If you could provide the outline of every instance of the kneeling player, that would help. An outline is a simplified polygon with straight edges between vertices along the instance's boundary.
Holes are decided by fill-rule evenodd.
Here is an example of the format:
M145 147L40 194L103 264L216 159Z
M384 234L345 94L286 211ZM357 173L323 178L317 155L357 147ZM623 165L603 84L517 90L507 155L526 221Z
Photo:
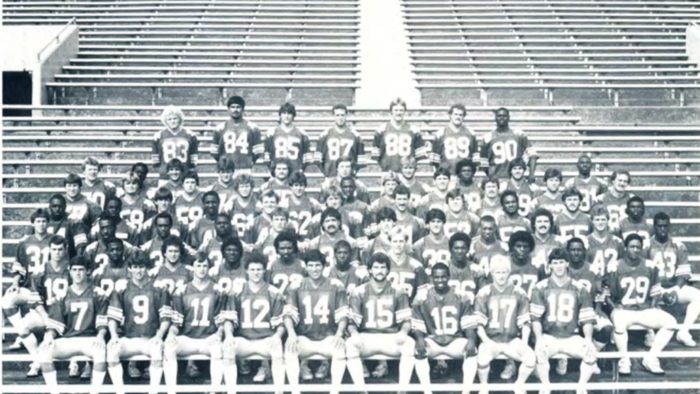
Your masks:
M584 286L573 280L568 272L569 258L565 248L556 248L548 255L548 262L551 273L550 277L539 282L535 287L530 308L533 320L532 326L536 341L537 372L542 384L549 383L550 358L555 355L560 354L582 359L580 370L579 384L586 384L592 375L596 359L596 350L592 341L593 325L596 321L595 314L590 297ZM583 337L577 333L579 324L582 326ZM549 393L548 389L539 391ZM576 392L586 392L581 389Z
M284 320L288 335L286 343L285 360L288 379L292 385L298 385L300 371L299 358L318 355L331 359L331 383L336 386L341 384L346 365L345 346L343 335L347 326L347 318L348 310L346 292L341 281L334 279L330 279L323 276L325 257L318 251L314 250L309 252L305 257L307 272L309 276L300 283L293 283L289 286L286 300Z
M350 297L351 318L348 325L350 336L347 342L347 366L354 383L358 385L364 385L364 378L362 365L360 357L366 357L379 354L392 357L400 356L399 371L399 384L408 384L413 370L415 342L409 335L411 319L411 311L407 294L398 285L394 286L387 278L390 270L391 262L390 258L382 253L376 253L369 260L369 266L370 282L357 287Z
M151 387L156 386L160 384L163 371L163 339L168 329L170 320L170 296L165 290L154 287L153 282L147 275L148 255L137 255L128 260L128 266L130 280L124 289L115 289L111 295L107 312L109 330L111 339L107 345L107 355L108 369L112 382L116 387L117 393L123 392L123 372L120 359L136 355L144 355L149 356L151 364L149 370Z
M438 356L447 356L451 358L464 360L462 366L464 384L471 384L474 380L477 368L476 355L476 323L473 317L471 303L467 295L455 293L449 285L450 277L450 270L446 264L439 262L433 265L431 272L432 287L424 292L420 292L414 300L412 311L412 327L416 340L416 373L421 383L425 386L430 385L430 375L428 359Z
M58 393L57 374L53 363L55 359L65 359L79 355L90 356L94 364L91 392L97 393L102 385L106 371L105 358L105 337L107 332L106 315L107 301L99 288L91 286L87 279L87 273L88 261L82 256L74 256L70 262L70 275L72 283L64 295L59 297L52 303L46 323L47 330L40 348L39 356L45 381L54 393ZM55 338L60 334L62 338Z
M491 260L490 272L494 282L481 288L478 293L475 300L475 316L478 324L477 333L482 342L479 348L477 357L478 365L478 373L483 392L488 381L490 362L498 356L503 355L510 359L521 362L517 377L516 384L524 384L536 365L536 359L534 351L527 345L531 330L528 298L526 293L518 286L511 284L508 279L511 271L511 262L506 256L497 256ZM526 392L523 390L515 390L516 394Z

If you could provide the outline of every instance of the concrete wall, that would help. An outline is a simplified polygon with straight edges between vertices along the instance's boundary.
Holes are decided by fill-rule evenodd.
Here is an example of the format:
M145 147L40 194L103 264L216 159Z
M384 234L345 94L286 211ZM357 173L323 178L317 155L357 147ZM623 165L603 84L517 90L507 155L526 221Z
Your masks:
M70 25L60 36L58 40L54 39L52 44L41 53L40 60L36 66L33 76L33 105L48 104L48 93L45 86L46 82L52 81L55 74L60 73L63 66L68 64L71 58L75 57L78 51L78 36L79 30L76 25Z

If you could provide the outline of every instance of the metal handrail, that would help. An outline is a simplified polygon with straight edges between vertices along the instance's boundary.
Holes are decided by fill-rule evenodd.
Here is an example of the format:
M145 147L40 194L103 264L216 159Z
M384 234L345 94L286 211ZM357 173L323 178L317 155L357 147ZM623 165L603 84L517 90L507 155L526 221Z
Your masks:
M76 23L77 19L73 17L63 27L56 35L55 38L56 43L60 42L60 37L63 32L71 25ZM37 60L40 60L41 58L42 53L53 43L53 40L50 40L37 54Z

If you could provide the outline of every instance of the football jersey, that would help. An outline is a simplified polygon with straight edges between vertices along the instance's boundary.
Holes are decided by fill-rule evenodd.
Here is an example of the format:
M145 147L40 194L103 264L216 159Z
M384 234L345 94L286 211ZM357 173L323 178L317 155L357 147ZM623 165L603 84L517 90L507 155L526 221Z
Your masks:
M293 284L301 283L306 275L307 275L304 261L300 259L295 259L295 261L290 264L283 263L281 260L273 260L268 267L267 276L268 274L268 282L279 289L282 294L286 294L288 287Z
M679 241L670 238L664 243L659 242L654 236L650 241L650 246L648 250L648 258L647 263L651 263L658 271L660 282L663 287L670 287L674 286L677 278L682 277L688 279L691 277L692 272L690 264L688 260L688 252L686 246Z
M511 284L506 286L503 290L498 290L493 284L489 284L479 290L474 303L474 314L477 324L483 326L488 337L492 340L501 343L505 343L509 342L513 339L520 336L520 329L524 326L530 324L530 318L528 297L522 289Z
M238 267L230 267L225 263L210 269L209 274L212 279L221 290L224 293L229 294L239 292L241 291L247 280L247 278L244 264L240 263Z
M366 249L362 250L361 253L362 262L367 265L371 256L378 252L381 252L388 255L391 248L390 241L381 234L380 233L377 237L372 239L369 243ZM407 248L409 252L409 254L411 249Z
M426 275L425 270L420 262L407 255L403 255L403 261L394 261L392 257L390 269L386 279L391 282L396 286L404 290L411 300L412 300L416 293L429 286L428 279Z
M504 214L496 218L500 240L507 242L510 238L511 234L521 230L530 232L530 223L527 219L517 215L515 217L511 217Z
M420 261L425 268L432 267L435 263L440 262L449 263L451 256L449 248L449 238L443 234L437 238L431 233L415 242L412 248L412 254L416 259Z
M543 332L558 338L565 338L575 335L578 331L578 327L587 324L596 325L596 318L589 292L584 287L569 279L563 284L557 284L553 278L547 278L538 283L535 287L530 306L533 320L541 320Z
M121 198L122 204L122 209L120 212L121 219L127 222L132 227L136 229L136 231L141 231L142 228L145 221L155 214L157 210L153 202L142 196L138 196L134 201L130 202L127 200L126 196Z
M175 219L180 223L184 225L188 225L203 217L203 209L201 197L203 193L197 192L193 195L189 196L184 193L174 199L173 204L175 212Z
M609 191L596 197L596 202L604 206L608 212L609 216L609 225L610 231L617 232L620 228L620 222L627 216L626 211L627 200L634 195L626 191L622 196L616 197Z
M51 306L49 310L49 314L46 324L47 329L53 329L60 335L67 338L74 337L86 337L95 336L98 328L107 326L107 300L98 288L88 286L83 292L79 294L71 287L67 288L65 294L58 298Z
M469 212L476 214L482 209L482 204L483 192L477 183L473 183L467 186L457 183L456 187L461 191L463 197L465 202L465 206Z
M610 270L607 281L610 288L611 298L614 303L623 309L632 310L642 310L652 308L652 298L661 294L661 288L659 280L658 271L652 262L642 261L636 266L629 265L624 258L618 260L616 263L609 266Z
M594 273L601 276L607 274L607 267L623 256L624 248L623 242L617 237L611 234L607 234L602 240L593 233L585 239L588 246L586 253L586 261L591 264L591 268Z
M356 247L356 241L343 232L338 231L332 236L323 230L317 237L305 242L306 246L305 250L318 250L324 255L329 266L333 266L335 263L335 259L334 250L335 244L341 240L344 240L348 242L352 248L351 253L354 257L352 258L356 261L359 257Z
M162 322L169 321L172 312L170 306L171 300L169 294L161 289L155 288L152 281L148 281L141 286L129 281L124 288L112 292L107 311L107 317L117 322L121 328L121 335L128 338L151 338L156 334Z
M425 146L423 139L419 131L414 129L407 123L402 123L398 129L390 122L387 122L378 129L373 138L372 157L377 161L383 172L390 171L399 172L401 168L401 159L405 157L413 157L420 159L427 156L429 147Z
M418 207L423 196L427 194L430 189L425 183L420 181L415 178L409 179L405 178L400 172L397 177L399 184L406 186L410 190L409 209L412 213L416 213L416 207Z
M504 216L504 214L499 198L491 199L484 197L481 203L481 209L479 213L480 218L489 215L487 216L491 216L498 221L499 216Z
M606 186L605 182L601 179L595 176L591 176L585 180L578 175L577 177L568 179L565 183L565 188L570 189L568 188L574 187L582 193L582 197L579 209L583 212L589 212L592 205L598 195L601 194Z
M425 217L425 214L431 209L439 209L445 212L448 208L446 204L446 196L447 192L442 192L436 189L434 189L422 197L416 210L416 216L421 217Z
M461 266L451 261L448 265L450 270L450 279L447 283L457 295L464 296L471 303L474 299L476 292L478 288L477 277L469 265Z
M590 298L595 302L597 298L601 296L603 291L603 282L602 284L603 275L596 274L592 269L589 263L584 262L581 268L576 269L570 263L569 270L569 274L573 281L581 286L588 291Z
M131 244L137 244L144 236L142 235L145 230L145 226L152 218L146 221L140 232L137 232L136 228L132 227L125 221L121 219L121 216L116 218L116 226L114 234L115 237ZM91 225L89 232L89 239L94 240L100 239L99 230L100 230L99 223L99 218Z
M338 209L344 222L343 224L347 226L350 236L357 238L361 237L365 235L365 227L369 226L370 215L369 210L369 205L358 199L356 199L350 203L346 202Z
M265 156L268 162L273 162L278 159L287 159L290 163L289 174L299 170L304 170L306 165L314 161L314 154L311 150L310 140L307 133L303 130L295 126L289 131L282 129L281 126L277 126L267 131L264 142L265 146Z
M532 264L527 264L519 265L511 261L511 272L508 279L510 283L521 288L530 299L534 286L538 282L541 271Z
M152 159L153 163L166 165L173 159L177 158L188 167L193 167L196 165L199 147L196 135L186 129L182 128L175 133L166 129L160 131L155 134L152 144Z
M178 263L173 269L169 265L164 263L158 269L153 277L154 286L166 289L168 293L173 294L179 289L184 288L186 284L192 280L192 270L191 266Z
M402 229L402 233L407 240L407 244L411 245L415 242L423 237L424 233L424 221L419 219L413 215L408 212L403 212L403 213L396 211L397 216L397 220L395 223L394 227L398 227Z
M51 306L55 301L65 295L69 286L70 280L68 261L65 260L59 264L57 269L49 262L44 265L41 271L37 271L31 278L30 291L30 300L27 304L33 307L42 304L47 307Z
M13 276L20 275L21 279L20 284L25 285L29 285L32 276L43 271L44 264L49 260L50 245L49 247L50 237L46 234L41 240L35 235L26 235L19 243L16 249L15 255L15 259L12 265L11 271Z
M324 270L324 275L330 279L340 281L347 294L351 294L353 290L367 279L367 271L365 268L358 265L351 265L347 270L343 271L338 268L337 265L331 265L328 270Z
M66 201L66 215L68 215L68 219L74 221L81 222L88 227L99 217L102 211L101 207L97 205L88 199L82 194L72 198L64 194L64 197Z
M104 204L107 198L116 195L116 186L111 182L100 179L96 179L91 186L85 179L82 180L81 194L87 198L90 201L99 207L104 207Z
M474 263L477 272L478 272L482 275L487 275L490 271L490 264L492 259L496 256L508 256L508 247L506 243L496 240L490 244L485 243L480 236L478 236L473 239L470 248L470 255Z
M267 233L267 230L272 228L272 217L268 214L264 212L259 213L261 214L255 214L252 224L248 229L245 236L242 240L244 240L249 243L257 243L261 237L262 233Z
M275 178L271 178L260 186L260 190L262 194L270 190L275 192L275 193L279 198L279 206L285 206L289 203L287 201L292 194L292 190L290 186L287 182L287 180L281 181Z
M115 267L110 264L105 265L93 278L93 282L94 286L99 287L107 298L116 290L123 290L129 282L130 273L129 273L127 264L123 262L123 265L119 267Z
M233 119L229 119L218 125L212 136L212 153L217 161L222 157L226 157L235 164L236 170L245 169L252 169L257 159L263 155L264 149L261 132L257 125L247 120L243 119L239 122L235 122Z
M517 181L512 178L508 178L507 180L503 181L500 187L501 192L509 190L517 193L519 205L519 210L518 212L521 216L526 217L532 212L535 199L539 191L536 184L532 184L523 178L519 181Z
M318 201L306 195L298 198L290 194L285 205L289 214L289 221L299 236L305 239L308 235L308 226L312 217L320 211L320 205Z
M223 323L225 315L224 310L227 298L216 286L214 282L207 279L202 289L195 286L193 282L189 282L183 287L175 291L172 298L172 306L171 321L174 326L180 327L179 334L192 338L206 338L216 333L219 325Z
M535 152L530 145L527 137L519 130L510 130L503 132L499 132L495 130L485 136L481 152L481 157L487 159L489 167L488 172L489 177L494 177L500 179L505 179L509 177L508 168L511 161L517 158L522 158L526 163L530 156L534 156Z
M284 298L281 292L274 286L264 283L258 291L253 291L247 282L239 292L235 292L228 297L226 307L226 318L234 323L235 331L235 335L251 340L267 338L274 334L277 327L283 324Z
M96 241L91 243L85 248L84 255L89 263L91 264L88 268L88 270L93 270L101 266L109 263L109 258L107 254L107 246L102 238ZM123 261L128 261L135 251L135 247L125 241L124 246Z
M211 191L215 191L218 195L220 200L220 212L226 212L224 207L225 203L235 196L237 193L234 187L235 184L233 180L228 184L224 184L219 180L217 180L216 183L205 189L202 190L206 192Z
M557 228L564 241L567 241L573 237L577 237L583 240L590 234L592 227L592 223L590 217L586 214L580 211L576 211L573 215L567 210L566 210L556 217L554 222L555 228Z
M446 346L456 338L464 336L460 332L469 329L476 329L477 325L473 315L470 301L464 297L450 290L445 294L440 294L432 288L415 298L412 307L412 313L411 326L414 331L421 332L441 346Z
M447 237L451 237L455 233L461 231L471 236L475 235L479 225L479 217L465 209L458 213L455 213L450 210L446 210L446 222L444 226L444 232Z
M557 248L562 248L565 246L555 235L550 233L543 240L536 234L534 234L534 247L531 254L532 258L532 265L539 269L544 269L545 273L549 273L548 258L551 251Z
M469 127L463 124L456 131L451 124L439 130L435 135L435 139L432 145L432 153L431 161L435 164L447 168L454 174L456 171L456 163L463 159L470 158L476 160L478 157L478 144L473 132Z
M348 316L349 309L345 289L340 281L321 277L318 285L314 284L310 278L306 278L300 283L291 284L287 292L285 307L285 315L290 317L294 323L297 335L304 336L315 341L319 341L336 334L338 324Z
M234 228L237 231L239 238L243 239L248 231L251 229L254 224L257 215L259 211L258 206L258 201L255 197L251 197L247 200L242 199L240 196L236 195L229 202L226 208L226 212L230 213L231 217L231 221Z
M336 167L337 163L340 158L350 158L353 163L357 164L359 160L360 156L364 155L364 146L360 135L355 131L353 127L347 125L341 129L335 125L325 130L318 138L317 145L316 161L321 162L321 170L326 177L332 177L337 175Z
M405 291L395 286L390 281L385 281L383 287L378 290L374 289L371 283L366 283L357 287L349 297L349 321L355 325L360 332L379 333L395 333L399 331L403 322L411 322L411 310L409 300Z
M559 192L552 194L548 191L546 191L534 199L533 204L533 209L545 209L549 211L556 219L560 214L566 210L564 203L561 197L562 194Z
M78 248L86 246L88 241L88 236L87 232L88 230L85 225L81 222L69 220L65 215L63 219L57 220L50 219L47 228L47 233L53 235L59 235L65 238L68 246L67 253L70 256L74 256Z
M221 252L221 248L223 241L220 237L216 236L214 232L208 233L207 235L200 245L198 252L204 253L209 261L212 267L218 267L223 261L223 257Z
M263 254L267 257L268 261L275 261L278 257L276 249L274 242L276 238L280 233L271 227L264 227L258 235L257 240L253 246L254 250Z
M188 232L188 243L193 247L198 248L204 244L208 240L216 237L215 223L215 219L210 219L204 215L189 224L187 234Z
M651 235L653 234L653 226L647 223L644 218L639 222L632 222L629 217L625 217L620 220L619 232L620 238L623 240L629 235L634 233L642 237L643 241L643 246L645 249L649 247Z

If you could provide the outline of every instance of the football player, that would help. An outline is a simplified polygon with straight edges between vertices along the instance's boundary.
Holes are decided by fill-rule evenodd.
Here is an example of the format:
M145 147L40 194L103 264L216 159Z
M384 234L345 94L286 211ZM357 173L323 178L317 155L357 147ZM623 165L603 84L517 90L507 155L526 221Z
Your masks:
M330 278L339 280L348 294L349 294L366 279L368 274L365 266L360 264L355 257L351 244L343 239L334 244L334 252L335 262L324 274Z
M81 222L87 227L91 226L92 224L101 213L102 208L87 198L82 192L82 188L83 182L79 175L71 172L64 180L63 184L66 191L64 195L66 202L66 212L70 220Z
M163 179L158 182L158 187L168 189L176 197L183 193L182 184L183 179L182 178L185 173L189 172L184 164L179 159L175 158L166 163L166 179Z
M555 219L554 227L562 237L565 242L574 237L585 238L592 230L592 222L589 215L580 210L580 206L583 195L577 188L573 187L565 190L562 194L562 200L566 209L559 215Z
M261 233L272 225L273 221L272 215L275 210L279 208L280 200L279 196L273 191L269 190L262 195L261 200L261 208L260 212L255 214L252 222L248 229L244 239L249 243L254 244L259 240ZM234 210L234 224L236 219L236 214Z
M122 243L124 250L130 254L135 251L136 247L116 236L116 231L115 218L107 215L104 212L97 220L99 228L98 239L88 245L85 250L84 254L90 264L89 270L93 270L107 263L109 259L107 255L108 249L107 241L111 239L119 239Z
M177 196L173 202L173 206L175 211L175 219L180 223L187 226L196 221L203 216L202 198L202 194L199 190L199 177L196 171L188 171L182 178L183 182L182 193Z
M69 219L66 213L66 200L61 194L53 194L49 200L49 213L50 219L47 226L47 230L48 234L59 235L66 239L67 245L67 253L69 257L76 255L83 254L84 250L87 245L88 238L87 229L82 222L74 221Z
M481 207L480 216L484 216L489 215L498 220L501 215L503 215L503 210L501 200L499 193L499 181L495 178L486 178L481 183L481 187L483 191L483 197ZM515 194L516 198L518 198L517 193Z
M232 96L227 99L227 108L230 118L218 125L212 136L212 143L210 151L215 160L220 163L222 158L226 158L241 173L250 173L254 164L264 154L264 146L260 129L256 124L244 119L245 101L241 96Z
M370 203L371 199L366 185L356 177L356 168L351 157L342 157L338 159L336 166L336 176L331 178L326 178L322 183L319 198L321 202L325 201L326 194L325 190L334 187L341 187L341 180L347 177L352 178L355 182L355 188L354 193L356 198L368 204Z
M99 172L102 167L97 158L93 156L87 156L83 162L83 177L81 191L84 196L90 201L99 207L103 207L107 197L116 195L116 187L112 182L102 180L99 176Z
M627 200L634 195L626 190L631 182L631 177L628 171L623 170L621 171L614 171L610 176L611 187L604 193L597 196L594 203L603 205L607 209L609 216L609 222L610 230L615 232L619 231L620 223L626 216L626 208Z
M532 262L532 253L534 249L535 243L533 236L529 232L523 231L518 231L511 235L508 244L508 248L512 265L509 276L509 281L523 289L530 300L534 286L544 271L535 267Z
M444 212L447 208L445 203L448 190L449 192L450 180L450 173L448 169L440 167L435 170L433 177L433 182L431 190L426 194L422 196L416 211L416 215L420 217L424 217L426 212L432 209L439 209Z
M452 187L458 189L462 194L466 205L470 212L475 213L479 212L481 209L481 203L483 195L483 192L479 186L474 180L474 176L477 170L477 164L470 159L466 158L457 162L456 167L456 181Z
M499 234L499 238L504 241L509 240L512 234L518 231L529 231L531 226L530 222L519 214L519 196L513 191L505 190L500 196L501 210L496 217ZM486 214L482 210L482 216Z
M274 191L280 198L280 203L286 205L289 197L292 193L289 181L290 169L290 165L289 160L282 158L273 161L270 165L271 178L260 186L260 190L263 194L268 191Z
M601 205L594 205L590 211L592 221L593 231L585 240L588 247L587 254L587 262L591 263L591 270L601 277L607 273L607 267L613 264L618 258L622 257L624 249L622 240L609 231L609 214L605 207Z
M246 279L245 267L243 263L244 252L242 243L239 238L230 235L224 238L221 244L219 253L222 255L222 264L213 266L208 273L221 289L225 293L229 294L233 291L241 290Z
M560 170L556 168L546 168L544 175L544 179L545 187L542 193L533 200L532 204L535 209L543 208L548 210L555 218L557 216L566 210L562 197L562 193L560 187L563 177Z
M499 108L494 112L495 118L496 128L485 137L481 152L481 156L488 164L487 176L505 180L508 176L507 172L510 161L517 158L521 158L528 163L529 175L530 183L534 183L537 154L522 131L512 129L509 124L510 118L509 111L505 108Z
M276 287L285 295L289 285L301 283L306 275L306 271L304 261L298 257L299 250L297 236L293 231L283 231L274 238L274 247L278 257L270 263L267 271L269 283Z
M222 210L225 203L231 199L236 193L235 189L236 183L233 175L238 171L233 160L222 156L217 163L217 182L205 189L208 191L213 191L217 193L220 199L221 203L220 205Z
M401 170L397 173L397 177L399 184L405 186L411 192L410 203L410 211L415 212L423 195L427 193L429 189L429 186L423 182L416 179L417 162L415 158L410 156L401 158L400 162L401 164Z
M337 104L332 107L332 112L334 120L334 124L324 131L319 137L317 144L316 161L320 163L323 174L328 178L333 177L337 175L337 167L338 161L342 158L349 158L353 166L357 166L362 161L367 161L362 159L365 155L364 150L364 146L361 138L352 125L347 122L348 108L342 104Z
M478 158L478 144L474 133L465 122L467 111L463 104L453 104L448 111L449 119L449 124L437 132L432 147L431 161L437 166L446 168L457 173L455 166L459 160L468 158L475 160Z
M465 232L471 236L475 235L478 227L479 219L475 214L471 212L468 206L466 205L465 196L459 189L453 189L446 194L446 203L447 207L446 214L445 235L450 236L456 232L459 231Z
M475 272L479 272L484 277L490 272L490 262L496 255L508 255L506 243L499 240L497 230L496 221L491 215L487 215L480 218L478 235L473 240L469 253L474 263L473 267Z
M358 244L353 238L349 236L343 231L342 218L340 212L333 208L326 208L321 214L321 230L320 234L312 239L301 243L300 248L307 250L319 250L325 257L329 264L335 264L335 259L334 250L337 242L342 241L348 242L352 249L352 254L351 259L358 260L357 249Z
M400 184L395 190L394 206L397 218L396 226L400 226L403 231L408 243L412 245L412 244L424 236L424 222L412 214L410 209L411 191L407 186Z
M204 254L210 260L213 270L219 267L223 260L223 256L221 252L221 247L227 238L235 236L234 230L231 224L230 217L225 213L219 212L216 217L214 224L214 231L206 234L198 250L200 252Z
M371 216L369 212L370 208L369 204L357 198L356 185L356 180L351 177L344 177L341 181L340 185L343 196L343 201L339 211L341 215L348 218L348 226L349 234L356 238L366 238L366 229Z
M275 241L278 235L284 232L294 232L294 231L289 223L289 214L287 210L281 207L276 207L271 214L272 221L270 226L262 228L254 245L245 245L248 247L247 251L253 250L257 250L266 255L269 260L275 260L278 256ZM296 233L294 233L297 239Z
M383 173L381 180L381 188L379 197L370 204L370 210L376 213L381 209L387 207L394 208L395 204L394 198L396 189L398 186L398 179L395 172L391 171Z
M511 190L517 193L519 201L519 214L524 217L528 216L532 210L534 201L539 192L539 188L535 183L530 183L528 178L525 177L525 172L527 169L527 165L522 158L516 158L509 163L508 170L509 176L508 180L501 183L500 187L500 191Z
M112 292L117 289L121 289L125 287L128 281L129 272L126 261L131 258L131 254L128 256L125 255L125 246L122 240L115 238L105 239L107 260L100 266L95 268L90 274L90 278L94 284L100 288L106 297L110 297Z
M291 193L289 194L285 205L289 212L290 222L301 238L305 238L308 234L308 227L310 219L321 210L321 205L316 199L309 196L306 190L307 184L307 179L303 172L298 171L289 176L289 184L291 188Z
M581 211L586 213L589 212L597 196L605 192L607 186L604 180L595 176L591 175L592 163L591 158L585 154L578 157L577 164L578 174L576 177L569 179L565 182L565 187L568 188L576 187L582 194L581 207Z
M90 239L94 241L99 238L117 237L136 246L140 241L143 229L140 234L137 230L121 218L122 202L117 196L108 196L105 201L104 211L102 213L92 225L90 229ZM102 221L103 218L110 222ZM100 225L101 221L103 226Z
M129 224L137 232L141 231L145 221L155 214L156 208L152 201L140 193L144 187L141 179L136 173L130 172L123 178L122 183L124 194L121 198L122 204L122 208L120 212L121 218Z
M533 213L530 221L535 243L532 252L532 263L536 268L544 270L545 273L549 273L549 268L547 264L549 253L556 248L562 248L563 244L554 233L553 223L554 223L553 217L551 212L544 208L537 208Z
M193 247L199 247L204 244L205 240L215 237L216 220L219 212L220 202L220 198L218 193L210 190L201 195L201 199L202 215L190 222L188 226L188 243Z
M155 267L151 272L151 275L154 279L154 285L159 288L164 288L172 295L177 291L184 288L186 284L192 280L192 266L186 263L188 259L186 256L186 250L183 241L178 237L170 235L166 237L162 242L161 249L161 253L163 257L163 262L159 267Z
M315 155L312 151L310 141L308 135L305 131L294 124L296 114L296 110L294 105L290 103L285 103L280 107L278 112L279 118L279 125L269 129L264 136L264 142L265 158L268 163L272 163L280 159L285 159L289 161L289 172L294 172L298 170L304 170L306 166L314 162Z
M422 264L417 260L410 256L410 251L407 247L407 239L404 231L399 225L395 225L389 232L389 236L390 246L388 255L391 261L391 271L387 275L388 280L398 287L404 290L408 294L409 299L413 299L417 293L426 289L429 285L425 270Z
M153 230L151 233L151 238L139 247L150 259L154 272L160 268L164 261L164 256L162 250L162 246L166 238L173 236L181 239L179 232L173 228L173 217L167 212L159 212L153 219ZM182 245L185 251L184 261L189 261L189 257L194 255L196 251L186 244Z
M626 217L621 219L618 234L622 240L631 233L635 233L641 236L644 240L644 247L645 249L649 247L649 240L653 232L652 226L647 223L645 213L645 207L644 200L638 196L632 196L627 200L625 209Z
M154 135L152 146L152 163L155 168L159 168L162 164L167 163L176 158L185 164L186 168L192 169L196 166L198 158L198 141L195 134L183 127L185 118L182 110L174 106L169 106L163 109L161 116L161 121L165 128ZM165 173L161 171L161 179L165 179Z
M253 225L255 218L259 212L260 201L254 192L254 181L249 175L243 174L236 178L236 194L233 195L230 200L225 203L223 210L231 215L232 219L232 223L239 237L243 238Z
M436 263L440 261L444 262L449 260L449 239L444 232L444 227L446 220L445 213L439 209L430 209L425 216L425 224L428 229L428 234L424 237L413 243L412 250L412 255L422 263L423 267L427 268L431 267Z
M401 168L401 158L406 157L413 157L417 159L427 157L430 149L430 145L423 141L420 131L412 127L405 119L407 108L406 102L400 98L396 98L390 104L389 109L391 120L378 128L373 137L372 156L380 166L383 172L391 171L398 172Z

